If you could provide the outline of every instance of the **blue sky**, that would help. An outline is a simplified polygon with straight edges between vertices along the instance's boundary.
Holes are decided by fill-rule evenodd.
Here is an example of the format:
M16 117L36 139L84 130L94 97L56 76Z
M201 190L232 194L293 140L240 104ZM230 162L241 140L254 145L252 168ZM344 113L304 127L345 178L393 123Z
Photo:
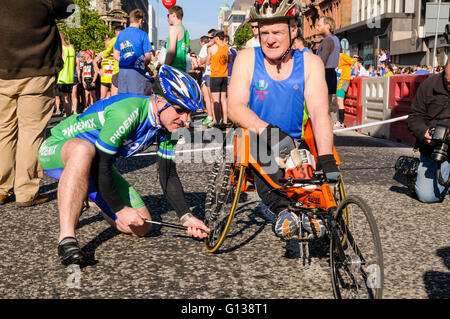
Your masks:
M189 31L191 39L197 39L204 35L206 35L208 30L212 28L217 28L219 9L224 1L228 3L231 7L233 0L176 0L176 5L182 6L184 13L183 24ZM159 0L159 12L157 9L157 0L149 0L149 3L155 7L155 11L159 18L159 30L158 39L163 40L167 39L169 26L167 19L167 10L163 5L161 0Z

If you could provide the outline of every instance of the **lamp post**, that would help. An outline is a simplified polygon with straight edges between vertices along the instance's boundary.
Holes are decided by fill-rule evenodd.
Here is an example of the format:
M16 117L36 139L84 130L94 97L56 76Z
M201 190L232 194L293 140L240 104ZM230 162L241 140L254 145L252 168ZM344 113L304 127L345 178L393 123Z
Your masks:
M432 69L434 73L436 58L437 46L438 34L438 30L440 14L441 4L441 0L438 0L438 10L436 22L435 33L434 45L433 54Z

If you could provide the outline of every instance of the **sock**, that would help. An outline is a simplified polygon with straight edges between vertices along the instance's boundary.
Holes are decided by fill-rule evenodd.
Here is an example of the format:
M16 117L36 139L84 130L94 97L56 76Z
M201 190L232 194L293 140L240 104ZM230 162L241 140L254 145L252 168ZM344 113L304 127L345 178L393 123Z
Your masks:
M339 122L342 123L344 123L345 110L343 109L339 109L339 115L338 113L339 118Z

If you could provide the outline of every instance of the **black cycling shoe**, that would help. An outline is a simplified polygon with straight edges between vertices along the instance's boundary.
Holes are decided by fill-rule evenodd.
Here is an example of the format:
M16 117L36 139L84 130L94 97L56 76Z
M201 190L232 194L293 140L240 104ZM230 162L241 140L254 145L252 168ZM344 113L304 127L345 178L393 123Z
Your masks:
M63 265L67 266L71 264L76 264L80 265L83 263L84 259L83 253L79 247L77 240L73 237L64 237L58 245L58 254L61 261Z
M300 257L300 246L298 240L287 240L286 243L285 249L286 249L284 257L290 259L299 259Z

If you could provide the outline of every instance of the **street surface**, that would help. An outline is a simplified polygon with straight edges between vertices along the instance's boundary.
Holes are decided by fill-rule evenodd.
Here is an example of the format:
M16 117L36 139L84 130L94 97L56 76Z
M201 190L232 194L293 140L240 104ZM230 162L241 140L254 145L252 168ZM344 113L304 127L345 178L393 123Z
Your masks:
M55 180L44 177L40 191L51 195L51 201L40 206L18 209L13 202L0 207L0 298L258 298L333 298L329 264L328 243L320 240L311 245L312 265L303 266L298 260L284 259L284 243L273 235L271 224L275 217L263 207L255 194L249 194L238 210L229 235L220 254L209 254L201 241L193 240L180 230L156 227L147 238L136 238L121 234L106 223L97 210L90 208L82 214L77 230L77 234L81 247L90 260L89 265L82 267L78 282L71 279L69 272L60 264L57 254L57 242L59 227L56 195L57 185ZM358 195L369 203L378 224L384 256L384 298L450 298L450 198L439 204L423 204L408 196L406 186L393 179L395 162L398 156L413 153L410 147L390 141L368 137L352 131L335 136L335 145L343 163L341 167L348 194ZM177 223L176 215L163 196L158 179L154 156L149 155L116 162L118 168L143 197L150 210L154 220ZM202 219L208 174L212 165L201 163L180 163L177 168L189 203L195 215Z

